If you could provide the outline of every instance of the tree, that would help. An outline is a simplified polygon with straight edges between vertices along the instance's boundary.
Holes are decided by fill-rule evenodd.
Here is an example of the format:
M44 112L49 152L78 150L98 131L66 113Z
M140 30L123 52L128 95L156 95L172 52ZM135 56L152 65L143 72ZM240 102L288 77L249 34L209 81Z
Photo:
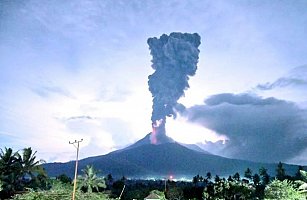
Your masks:
M195 186L200 180L200 178L199 174L195 176L194 176L192 181Z
M299 192L290 181L286 180L281 181L279 180L274 180L266 187L265 192L265 199L280 199L295 200L304 199L304 195Z
M229 182L233 182L234 180L232 176L229 176L227 180Z
M244 177L249 178L247 179L252 179L252 170L249 168L248 167L244 173Z
M301 170L300 171L300 172L302 180L303 181L307 183L307 171Z
M219 181L215 181L213 184L212 182L205 187L203 193L203 197L206 199L217 199L215 200L224 199L228 200L233 199L251 199L255 189L246 183L242 181L241 181L239 173L237 173L233 176L228 176L230 177L226 180L225 178L219 179ZM233 179L237 179L234 182Z
M125 182L122 180L116 180L118 181L114 181L112 185L112 196L110 197L118 197L121 193L123 189L124 185L125 187Z
M215 182L219 182L221 180L219 176L217 175L216 175L214 180Z
M283 180L285 179L286 174L285 173L285 169L283 168L283 164L280 162L279 162L276 169L276 177L277 179L282 181Z
M17 191L22 191L26 188L43 188L47 187L46 181L47 177L45 172L42 167L38 165L41 162L36 161L36 157L31 148L30 147L23 149L22 155L18 152L19 151L15 152L10 148L1 149L0 154L0 179L3 184L2 190L0 196L7 197L11 196Z
M13 199L16 200L71 200L71 195L72 185L70 184L64 184L58 180L53 180L52 182L51 189L47 190L42 190L36 191L32 189L29 189L26 193L14 195ZM98 193L85 193L77 189L76 194L76 199L79 200L105 200L109 199L111 200L108 194L100 192Z
M0 179L2 182L2 190L0 194L0 196L7 197L9 197L13 195L17 190L22 190L20 180L21 176L21 168L22 168L20 160L20 156L16 151L15 154L11 148L5 148L3 151L1 148L0 155Z
M303 170L300 170L300 172L301 176L300 174L301 179L300 180L296 180L295 183L299 185L299 190L303 195L304 193L307 199L307 172Z
M227 189L229 188L229 184L223 179L218 179L218 182L217 179L218 176L216 176L214 186L214 196L218 199L224 199L225 197L226 187Z
M23 151L21 159L21 171L22 177L26 185L26 187L30 187L35 188L40 187L45 184L45 183L47 179L47 175L45 171L40 164L44 162L42 160L37 162L35 154L38 152L36 151L33 153L31 146L27 148L24 148ZM27 180L27 176L29 176L30 180Z
M253 179L254 185L258 185L260 182L260 176L256 173L255 175L254 173Z
M106 180L110 183L112 183L114 179L113 178L111 174L108 174Z
M72 182L72 179L65 174L62 174L56 177L56 179L60 181L62 183L67 184Z
M206 177L208 180L211 180L212 176L210 172L207 172Z
M114 180L113 176L110 174L108 174L106 178L105 177L107 189L111 189L112 187L112 183L113 185Z
M252 199L252 195L254 192L254 188L249 186L248 184L240 181L236 181L234 182L230 182L225 186L229 185L230 186L226 187L226 194L224 199Z
M304 169L303 168L302 166L298 166L298 169L295 175L295 179L298 180L302 180L302 176L300 171Z
M267 172L267 169L263 167L262 166L259 170L259 173L261 177L262 183L263 185L267 185L270 181L270 177Z
M199 182L203 182L204 179L201 175L199 178Z
M233 179L237 181L240 181L240 175L237 171L233 176Z
M172 200L178 200L183 199L183 192L181 188L177 187L172 187L166 192L165 197L166 195L167 199Z
M23 149L22 160L22 171L23 175L30 175L32 179L34 177L34 173L37 172L41 172L39 171L43 169L39 166L38 166L40 163L40 161L36 161L36 157L35 154L37 153L35 150L34 154L30 146L29 148L25 148Z
M93 168L95 167L88 165L87 165L85 169L82 170L83 174L83 176L79 177L78 184L78 186L81 190L82 188L85 190L90 193L94 191L93 190L94 188L97 192L99 189L100 188L106 188L105 182L103 178L99 177L98 176L99 171Z

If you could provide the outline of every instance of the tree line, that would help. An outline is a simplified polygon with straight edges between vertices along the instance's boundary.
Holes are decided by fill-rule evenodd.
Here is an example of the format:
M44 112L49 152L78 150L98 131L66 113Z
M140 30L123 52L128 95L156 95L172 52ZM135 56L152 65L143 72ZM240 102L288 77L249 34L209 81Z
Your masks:
M128 179L124 177L115 181L110 173L106 177L102 177L100 171L89 165L82 169L82 175L78 176L77 183L78 188L76 197L83 200L92 199L96 200L105 199L143 199L150 194L154 194L160 197L160 199L205 199L212 200L223 199L227 200L244 199L307 199L307 173L301 165L294 176L287 175L283 165L280 161L276 167L276 174L273 176L268 173L268 170L262 167L257 172L253 172L250 168L247 168L242 176L238 173L226 177L214 176L209 172L203 176L199 175L194 176L191 181L155 180L140 180ZM30 200L34 199L47 200L65 200L71 199L72 187L72 179L66 175L62 174L54 178L49 178L41 164L45 162L36 158L36 152L29 147L16 152L9 148L1 149L0 154L0 199Z

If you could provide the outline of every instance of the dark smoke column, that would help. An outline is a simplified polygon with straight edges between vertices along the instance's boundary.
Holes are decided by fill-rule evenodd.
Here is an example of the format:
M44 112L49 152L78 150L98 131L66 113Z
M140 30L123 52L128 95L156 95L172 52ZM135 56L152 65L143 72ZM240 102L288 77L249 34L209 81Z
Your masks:
M163 34L159 39L155 37L153 38L149 38L147 42L152 56L152 67L155 71L151 76L150 74L148 83L150 92L152 93L153 99L152 123L153 131L151 135L151 143L156 144L163 143L166 137L165 129L166 117L175 115L174 108L177 104L177 100L184 95L184 91L189 87L188 81L190 76L192 76L196 73L199 54L200 36L196 33L192 34L186 33L172 33L169 35Z

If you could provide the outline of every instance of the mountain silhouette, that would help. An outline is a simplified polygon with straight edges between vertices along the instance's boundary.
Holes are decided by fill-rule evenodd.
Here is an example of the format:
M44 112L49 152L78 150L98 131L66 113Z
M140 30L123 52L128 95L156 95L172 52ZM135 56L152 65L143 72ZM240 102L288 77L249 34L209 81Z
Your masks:
M210 154L197 148L193 150L196 146L190 145L185 146L176 142L170 138L162 144L156 145L150 144L149 139L150 135L149 134L132 145L120 150L115 151L107 154L83 159L79 161L78 173L88 165L92 165L101 171L102 175L110 174L114 177L122 177L122 176L134 178L163 177L168 177L170 174L176 177L189 177L189 178L198 174L204 175L208 172L222 176L232 175L238 171L242 175L248 167L257 173L260 167L264 167L268 169L269 174L275 175L275 171L277 164L271 163L260 163L236 159L232 159ZM74 161L63 163L48 163L43 165L49 176L53 177L64 173L73 178L75 163ZM284 166L288 174L294 174L298 166L285 164Z

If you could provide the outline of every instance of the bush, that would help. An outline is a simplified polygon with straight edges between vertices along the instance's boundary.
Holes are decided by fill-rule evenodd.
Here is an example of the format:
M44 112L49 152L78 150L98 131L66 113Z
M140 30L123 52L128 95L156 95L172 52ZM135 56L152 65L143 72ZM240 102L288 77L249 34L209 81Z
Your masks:
M279 181L281 180L274 180L266 187L265 192L265 199L272 199L291 200L303 200L305 199L304 195L299 192L289 180Z
M72 196L72 186L69 184L64 184L59 181L54 181L50 190L40 191L35 191L31 188L27 193L15 195L13 199L16 200L71 200ZM76 193L76 199L79 200L103 200L110 199L106 194L102 193L84 193L81 191L77 190Z

